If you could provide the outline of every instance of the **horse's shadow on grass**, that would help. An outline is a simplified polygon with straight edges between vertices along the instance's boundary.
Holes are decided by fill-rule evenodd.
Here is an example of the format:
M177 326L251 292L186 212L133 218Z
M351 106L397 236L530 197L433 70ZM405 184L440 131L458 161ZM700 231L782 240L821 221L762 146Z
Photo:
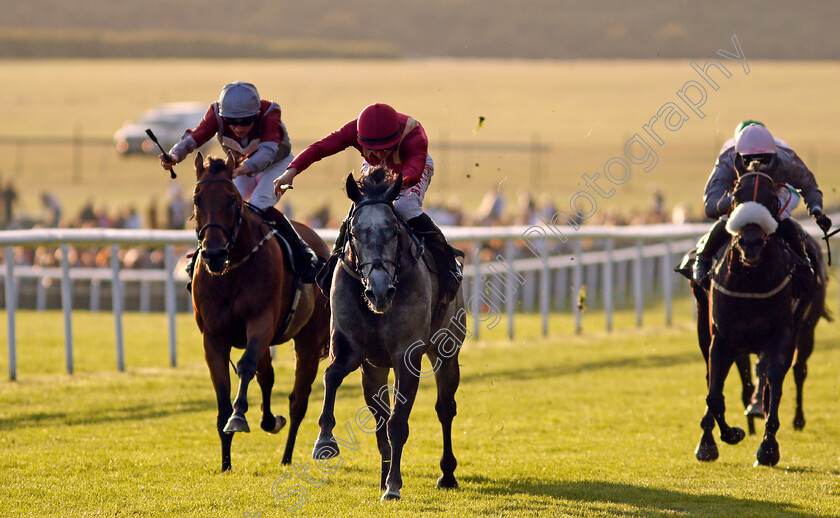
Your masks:
M547 504L547 510L555 504L562 508L570 506L570 502L593 506L593 511L605 511L604 504L612 504L620 506L631 506L633 510L612 510L622 515L635 516L663 516L686 515L727 516L780 516L806 518L822 516L790 504L721 495L696 495L677 491L595 480L567 481L545 481L529 479L490 479L480 475L460 477L462 481L474 486L478 492L495 496L508 497L519 495L547 498L557 502Z
M112 422L143 421L150 419L163 418L178 414L216 410L215 400L195 400L167 403L156 403L142 404L117 408L113 407L94 409L81 413L77 412L36 412L19 416L0 418L0 431L10 431L23 428L67 426L105 424Z
M702 365L703 360L699 351L692 351L675 354L662 354L637 357L614 359L570 365L558 365L554 363L540 366L528 366L519 368L494 371L477 372L473 374L462 374L461 379L463 383L474 381L486 381L487 377L509 380L532 380L542 378L553 378L603 370L618 369L655 369L693 363L698 363Z

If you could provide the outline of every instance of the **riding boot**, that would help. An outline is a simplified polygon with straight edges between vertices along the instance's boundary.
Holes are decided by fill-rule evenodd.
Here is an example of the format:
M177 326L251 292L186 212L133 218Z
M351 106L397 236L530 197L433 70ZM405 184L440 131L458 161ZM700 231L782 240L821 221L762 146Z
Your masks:
M191 286L193 274L198 257L200 252L200 248L186 255L189 260L185 266L184 269L188 277L187 282L185 287L187 291L191 293Z
M269 207L264 210L266 214L270 215L274 222L275 229L287 240L292 250L293 259L295 272L301 279L304 283L314 283L316 275L323 263L323 259L317 256L305 241L300 236L294 228L290 221L280 211L274 207Z
M793 251L794 269L793 273L794 277L794 289L796 298L800 298L800 295L807 293L814 275L813 267L807 252L802 234L797 224L788 218L780 221L778 229L778 233Z
M693 280L698 283L702 283L709 274L714 256L719 249L727 242L729 235L726 229L726 220L718 219L708 233L701 238L697 245L696 255L692 273Z
M459 257L464 258L464 253L450 245L440 229L427 214L424 213L407 221L412 230L425 238L425 242L431 250L438 268L439 288L440 298L443 304L455 299L463 277L460 263L455 259ZM448 275L442 273L448 271Z
M318 272L316 276L316 283L324 295L329 298L333 274L345 245L347 230L353 211L352 206L341 225L330 256Z

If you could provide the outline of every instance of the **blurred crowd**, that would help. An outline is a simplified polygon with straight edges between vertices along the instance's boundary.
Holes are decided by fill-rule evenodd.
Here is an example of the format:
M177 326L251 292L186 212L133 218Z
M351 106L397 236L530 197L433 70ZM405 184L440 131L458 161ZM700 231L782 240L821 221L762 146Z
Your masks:
M191 201L186 197L178 183L171 183L165 199L151 199L141 212L134 204L109 209L104 204L87 201L77 213L68 217L63 213L61 200L53 193L41 192L42 214L31 215L15 212L17 193L11 182L0 183L0 228L13 229L62 227L69 228L185 229L192 211ZM546 193L536 196L529 192L520 193L512 202L499 190L490 190L484 196L478 207L473 211L466 211L458 197L453 195L446 199L439 193L429 193L423 208L439 226L546 225L552 221L559 208L550 194ZM623 212L613 207L604 207L584 222L588 225L620 225L704 221L686 208L680 206L668 210L662 193L657 190L652 192L649 206L643 211ZM305 223L314 228L338 228L346 213L337 214L331 211L328 200L324 199L306 214L297 214L290 205L278 207L289 217ZM163 250L139 248L120 249L120 261L124 268L161 268L164 261ZM44 267L59 266L61 258L59 249L39 248L16 248L15 263ZM70 249L69 263L74 267L110 267L110 248ZM487 260L492 260L496 254L503 252L504 243L485 242ZM188 246L174 251L182 263ZM469 258L471 243L464 243ZM558 243L553 252L561 252L563 247Z

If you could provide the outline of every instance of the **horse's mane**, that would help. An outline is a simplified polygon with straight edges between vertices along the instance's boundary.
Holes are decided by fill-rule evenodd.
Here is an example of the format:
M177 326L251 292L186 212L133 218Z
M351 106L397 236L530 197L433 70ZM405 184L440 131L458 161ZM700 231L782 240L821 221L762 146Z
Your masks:
M382 196L388 188L392 186L397 177L391 170L384 166L377 166L369 169L357 182L358 187L364 196L375 197Z
M226 171L226 167L225 160L221 158L213 156L208 156L206 160L205 159L205 164L210 174L216 175L225 171Z

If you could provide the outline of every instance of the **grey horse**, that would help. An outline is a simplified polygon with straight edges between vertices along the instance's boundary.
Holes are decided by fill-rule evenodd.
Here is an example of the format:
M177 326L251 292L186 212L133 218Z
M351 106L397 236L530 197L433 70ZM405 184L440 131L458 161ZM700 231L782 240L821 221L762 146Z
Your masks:
M458 354L466 334L464 302L461 291L450 303L440 304L433 258L409 232L405 223L394 210L393 203L401 190L402 175L394 177L386 168L376 167L356 182L351 173L346 179L346 191L354 206L349 226L349 237L339 265L334 271L330 299L332 310L330 364L324 375L325 390L323 410L319 421L320 431L312 456L322 463L339 455L338 443L333 434L335 423L334 406L337 389L348 374L361 366L364 397L367 405L357 412L355 419L369 424L369 432L375 427L381 462L380 487L383 501L399 499L402 482L400 469L403 447L409 434L408 418L414 402L420 379L434 375L437 388L436 410L443 432L442 476L437 481L438 488L457 488L454 472L457 462L452 450L451 427L456 411L455 393L460 381ZM421 371L421 359L425 353L432 367ZM394 370L395 387L388 386L389 368ZM393 412L390 405L391 396L394 400Z

